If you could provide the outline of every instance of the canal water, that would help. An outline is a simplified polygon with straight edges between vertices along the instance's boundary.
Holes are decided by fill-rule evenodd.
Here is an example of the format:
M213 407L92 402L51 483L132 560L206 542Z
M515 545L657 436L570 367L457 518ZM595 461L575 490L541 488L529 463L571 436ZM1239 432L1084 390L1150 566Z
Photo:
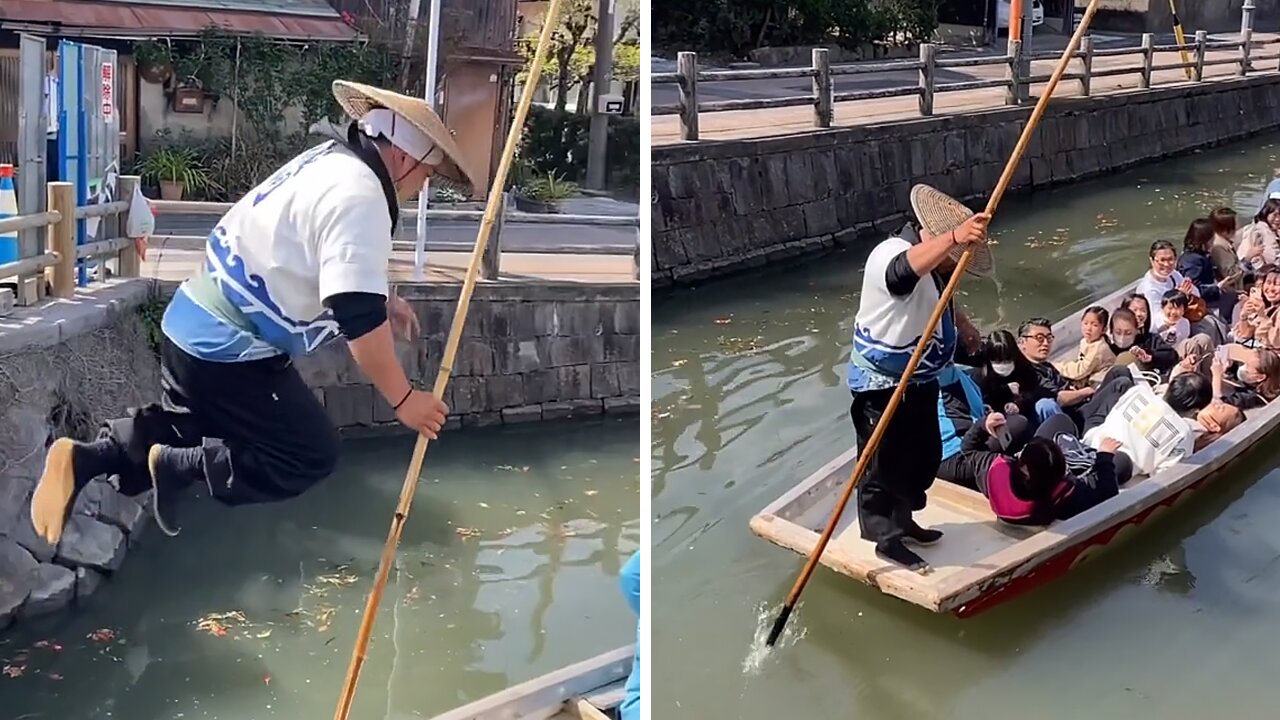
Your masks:
M671 720L717 717L763 720L795 716L892 720L1035 717L1039 720L1142 717L1201 718L1221 713L1225 698L1236 717L1273 717L1280 695L1273 671L1280 648L1280 492L1280 449L1259 451L1178 511L1062 580L971 620L935 616L820 567L809 583L780 647L746 664L755 635L769 626L805 560L756 537L747 526L752 515L854 443L844 376L865 247L763 275L717 283L673 296L655 307L653 349L654 656L674 659L653 664L653 717ZM1146 269L1145 248L1158 237L1180 242L1190 221L1225 203L1251 216L1280 161L1280 135L1164 162L1080 185L1008 199L993 224L999 283L965 280L959 298L981 328L1010 327L1031 316L1061 317L1067 310L1136 278Z
M4 720L239 720L328 718L334 712L367 596L413 446L410 439L352 441L337 474L301 498L277 505L229 510L205 501L185 512L182 534L172 540L154 531L131 553L116 581L102 587L87 611L14 631L0 639L0 717ZM634 641L636 622L617 584L621 566L640 543L638 422L631 418L449 433L432 444L377 623L351 718L426 718L528 679Z

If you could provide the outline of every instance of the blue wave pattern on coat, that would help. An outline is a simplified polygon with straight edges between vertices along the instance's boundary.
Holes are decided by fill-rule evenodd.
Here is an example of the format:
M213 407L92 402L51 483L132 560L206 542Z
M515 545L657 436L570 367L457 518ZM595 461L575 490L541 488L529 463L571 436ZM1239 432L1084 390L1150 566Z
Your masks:
M162 330L175 344L199 358L217 362L244 362L285 354L295 357L311 353L340 334L339 327L327 309L318 316L308 320L291 317L274 299L265 279L248 268L242 256L235 252L225 220L211 232L206 245L205 268L223 295L247 320L253 331L231 324L202 304L186 290L186 283L178 289L163 318ZM231 212L250 212L273 192L314 161L334 150L336 144L329 142L304 152L282 167L254 191L253 204L248 207L233 208ZM245 238L236 237L237 243L246 242Z
M859 391L882 389L896 385L920 340L920 334L905 345L895 345L878 340L870 334L868 330L855 322L847 378L849 390ZM941 335L935 334L926 346L925 351L910 380L912 384L936 379L941 371L953 361L956 345L957 333L951 307L947 307L940 322Z

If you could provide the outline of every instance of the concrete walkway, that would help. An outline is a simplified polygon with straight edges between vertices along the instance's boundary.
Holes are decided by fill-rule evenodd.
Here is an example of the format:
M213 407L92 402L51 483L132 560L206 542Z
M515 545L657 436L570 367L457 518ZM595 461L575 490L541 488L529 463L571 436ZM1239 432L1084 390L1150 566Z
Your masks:
M770 110L703 112L699 116L700 136L702 140L729 140L776 136L815 131L812 107L806 105ZM920 118L917 100L914 96L836 103L834 126L867 125ZM965 114L1006 107L1004 87L935 94L934 115ZM1280 45L1256 45L1280 39L1278 33L1259 33L1254 36L1253 57L1263 56L1271 59L1254 60L1254 74L1277 72L1276 53ZM1002 64L976 67L947 69L944 82L1001 79L1007 70ZM1139 89L1140 75L1135 74L1091 79L1091 95L1111 94ZM681 143L678 116L652 117L652 141L654 146ZM1096 57L1093 62L1094 71L1140 67L1140 56L1135 54L1116 57ZM885 82L903 86L915 84L916 72L912 70L863 76L836 76L837 83L845 79L890 76ZM1165 70L1153 73L1152 86L1169 86L1189 83L1183 70ZM775 88L768 88L768 95L802 95L810 93L810 80L770 81L790 83L786 92L777 93ZM1229 78L1238 75L1237 65L1230 64L1205 67L1204 78ZM1079 85L1077 80L1063 80L1056 90L1054 97L1079 97ZM1033 61L1031 75L1047 75L1052 72L1056 59ZM1156 66L1181 62L1179 52L1155 53L1154 62ZM1216 60L1239 58L1239 50L1209 50L1205 59ZM1031 85L1032 103L1044 87L1042 83ZM739 81L715 84L728 86L755 82ZM1076 60L1067 72L1079 71L1080 63ZM837 84L837 91L849 89Z
M632 255L570 254L538 254L507 252L502 257L500 282L522 283L537 282L590 284L639 284L634 275L634 261ZM165 281L182 281L189 277L204 259L203 247L194 248L184 242L170 242L162 239L149 246L146 261L142 263L141 275ZM461 284L470 260L470 253L452 252L428 252L428 263L425 269L425 282L437 284ZM392 281L398 283L412 282L414 278L413 257L411 252L396 252L392 260Z

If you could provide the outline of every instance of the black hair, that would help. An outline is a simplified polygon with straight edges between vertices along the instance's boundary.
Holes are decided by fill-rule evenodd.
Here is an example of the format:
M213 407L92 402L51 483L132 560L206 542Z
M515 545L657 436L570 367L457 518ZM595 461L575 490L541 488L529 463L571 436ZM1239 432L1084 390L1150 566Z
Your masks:
M1208 255L1216 233L1214 224L1209 218L1197 218L1191 222L1185 235L1183 248L1184 252L1191 252Z
M1174 253L1176 258L1177 252L1173 243L1167 240L1156 240L1151 245L1149 251L1149 258L1154 259L1155 255L1161 250L1168 250Z
M1185 293L1177 289L1172 289L1163 293L1162 300L1162 307L1171 305L1180 308L1185 309L1189 303L1189 299Z
M998 329L990 333L986 339L987 358L989 363L1013 362L1017 363L1023 356L1012 333L1008 330Z
M1209 405L1213 396L1212 384L1208 378L1197 372L1185 372L1176 376L1170 381L1164 396L1165 402L1180 416L1189 416Z
M1033 317L1023 322L1018 328L1017 336L1022 337L1026 336L1031 329L1041 327L1052 330L1052 324L1050 320L1042 317Z
M1026 500L1048 498L1056 487L1065 479L1067 472L1066 460L1061 448L1052 440L1042 437L1033 437L1018 455L1018 463L1026 473L1022 483L1027 492Z
M1136 328L1140 330L1136 315L1126 307L1119 307L1110 315L1110 323L1108 326L1109 330L1115 322L1119 320L1128 322Z
M1264 203L1261 209L1254 217L1254 222L1265 223L1269 215L1276 212L1280 212L1280 198L1268 198Z
M1136 300L1143 303L1147 310L1145 322L1137 323L1137 319L1135 314L1135 324L1137 324L1140 334L1146 334L1150 331L1151 315L1151 310L1150 303L1144 294L1134 292L1125 296L1118 309L1123 309L1128 310L1131 303Z
M1232 208L1224 207L1219 207L1210 214L1209 219L1216 234L1229 238L1236 232L1237 226L1237 214Z
M1105 308L1096 305L1088 307L1084 310L1082 316L1093 316L1095 320L1104 327L1107 327L1109 323L1109 313Z

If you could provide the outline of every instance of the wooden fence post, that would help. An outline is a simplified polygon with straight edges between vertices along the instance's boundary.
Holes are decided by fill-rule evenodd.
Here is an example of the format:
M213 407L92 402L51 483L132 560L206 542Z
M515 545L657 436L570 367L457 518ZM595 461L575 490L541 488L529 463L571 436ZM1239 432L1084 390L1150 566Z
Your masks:
M502 250L501 245L507 210L508 191L503 191L500 195L494 224L482 258L482 277L487 280L498 280L500 276L501 258Z
M1251 69L1250 58L1252 28L1245 28L1241 34L1241 45L1240 49L1241 53L1240 64L1238 71L1238 76L1246 76Z
M812 87L815 98L814 108L815 112L814 125L820 128L830 128L833 123L833 85L830 72L829 53L828 48L813 48L812 53L812 63L814 74L812 81Z
M1093 60L1093 44L1091 36L1085 35L1080 42L1079 48L1081 64L1081 76L1079 80L1079 88L1081 96L1088 97L1091 93L1091 76Z
M1021 41L1015 40L1009 40L1007 53L1008 65L1006 76L1009 84L1006 89L1006 105L1016 105L1020 103L1023 95L1021 71L1022 63L1022 48Z
M140 273L140 263L135 243L130 240L120 252L119 257L119 273L121 277L138 277ZM131 203L135 188L139 185L141 179L137 176L123 176L118 176L117 189L117 199ZM119 236L128 238L129 208L118 214Z
M1193 77L1194 81L1199 82L1203 80L1205 62L1207 49L1208 33L1204 30L1198 30L1195 34L1195 64Z
M919 60L921 64L919 71L919 111L922 116L932 116L934 111L936 46L931 43L921 43L919 47Z
M1148 89L1151 87L1154 56L1155 37L1153 33L1144 33L1141 38L1142 58L1142 66L1140 80L1140 89Z
M59 298L69 298L74 295L76 284L76 270L77 252L75 232L75 216L76 203L74 184L67 182L49 182L48 187L48 206L50 210L60 213L60 220L48 228L50 251L58 254L59 258L53 269L53 295Z
M698 118L697 77L697 64L696 53L683 51L678 53L677 60L677 73L681 79L678 84L681 107L681 121L682 139L688 141L699 140Z

